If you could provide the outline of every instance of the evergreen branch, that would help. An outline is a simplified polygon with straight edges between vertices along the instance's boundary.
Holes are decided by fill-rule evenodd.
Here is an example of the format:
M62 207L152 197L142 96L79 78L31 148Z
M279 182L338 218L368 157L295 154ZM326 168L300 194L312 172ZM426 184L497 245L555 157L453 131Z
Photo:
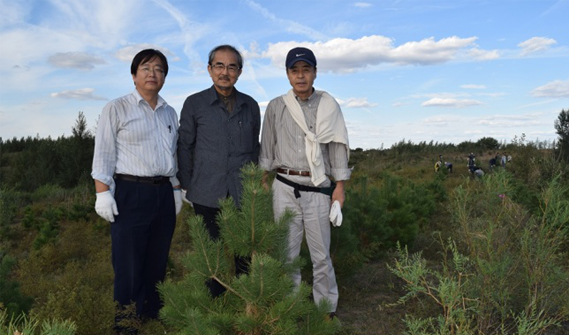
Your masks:
M215 280L225 288L232 293L243 300L243 301L247 301L247 299L246 297L242 295L231 286L222 280L217 276L216 275L212 275L211 279Z

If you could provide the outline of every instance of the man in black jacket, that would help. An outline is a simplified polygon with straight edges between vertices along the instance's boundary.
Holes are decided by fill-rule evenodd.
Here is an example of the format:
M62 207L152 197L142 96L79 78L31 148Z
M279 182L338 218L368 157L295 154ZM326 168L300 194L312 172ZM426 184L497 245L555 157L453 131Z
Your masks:
M234 86L242 72L243 62L241 54L231 45L221 45L210 51L207 69L213 81L213 87L187 97L181 113L177 153L179 170L178 175L185 199L192 203L196 214L202 215L207 229L212 239L219 239L219 227L215 220L219 210L219 200L231 196L238 207L242 190L240 170L245 164L258 161L260 124L260 111L258 103L251 97L236 90ZM209 283L211 293L215 298L225 290L216 282ZM245 264L236 264L237 271L243 271Z

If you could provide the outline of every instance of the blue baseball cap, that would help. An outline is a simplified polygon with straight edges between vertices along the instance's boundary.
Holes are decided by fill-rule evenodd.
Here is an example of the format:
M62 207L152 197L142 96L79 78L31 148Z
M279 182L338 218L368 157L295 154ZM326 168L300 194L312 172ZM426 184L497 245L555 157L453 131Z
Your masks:
M309 49L302 47L297 47L290 50L287 55L285 63L286 68L291 68L296 62L300 61L304 61L314 67L316 67L317 63L316 59L313 52Z

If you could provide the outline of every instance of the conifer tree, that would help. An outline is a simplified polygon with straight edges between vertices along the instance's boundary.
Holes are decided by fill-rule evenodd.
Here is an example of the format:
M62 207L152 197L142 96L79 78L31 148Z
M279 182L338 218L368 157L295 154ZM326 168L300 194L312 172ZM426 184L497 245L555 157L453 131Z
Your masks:
M311 289L304 282L296 289L289 275L292 269L300 265L300 261L286 265L286 240L291 212L275 221L272 208L272 192L264 188L261 182L263 171L251 164L242 169L243 191L240 210L235 206L232 199L223 200L217 220L220 226L221 238L215 241L210 238L200 216L194 216L188 220L193 247L183 261L189 272L180 282L167 281L159 287L165 305L161 312L161 318L178 330L178 334L223 335L333 334L339 330L339 321L327 319L328 306L324 303L318 306L309 298ZM248 273L235 277L234 256L250 257ZM210 279L216 280L227 289L220 297L212 298L205 283Z

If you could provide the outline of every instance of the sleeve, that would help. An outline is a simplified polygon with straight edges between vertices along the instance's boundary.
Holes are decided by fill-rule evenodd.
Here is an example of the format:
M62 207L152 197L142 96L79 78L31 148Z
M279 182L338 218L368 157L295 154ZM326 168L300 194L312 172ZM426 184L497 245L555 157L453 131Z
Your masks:
M276 144L276 134L274 129L275 125L275 121L274 104L272 100L268 105L266 109L263 121L262 129L261 134L261 140L259 158L259 166L263 169L267 171L271 171L274 159L274 152Z
M259 160L260 148L259 137L261 129L261 120L259 104L254 100L253 99L253 104L252 106L253 110L253 114L255 122L254 123L253 134L253 138L252 140L254 144L253 153L253 160L257 165Z
M93 178L109 186L112 193L114 193L114 181L113 176L115 171L117 160L117 149L116 145L118 128L119 121L117 115L116 105L111 102L104 107L97 126L97 130L95 138L95 146L91 174Z
M330 142L328 145L330 164L331 174L335 181L347 180L350 179L351 174L351 170L348 166L348 149L345 144L334 142Z
M173 186L177 186L180 185L180 182L178 178L177 179L178 169L177 148L177 141L178 137L177 136L175 141L176 147L176 149L173 154L174 162L175 165L174 170L174 176L170 177L170 181ZM174 121L173 124L174 124L176 129L175 131L178 132L179 126L178 117L176 112L174 108L170 107L171 109L172 116Z
M182 109L180 119L180 125L178 131L177 159L178 163L178 171L177 176L183 189L187 189L190 183L192 172L193 172L194 150L196 142L196 124L194 114L194 106L189 96L186 100Z

